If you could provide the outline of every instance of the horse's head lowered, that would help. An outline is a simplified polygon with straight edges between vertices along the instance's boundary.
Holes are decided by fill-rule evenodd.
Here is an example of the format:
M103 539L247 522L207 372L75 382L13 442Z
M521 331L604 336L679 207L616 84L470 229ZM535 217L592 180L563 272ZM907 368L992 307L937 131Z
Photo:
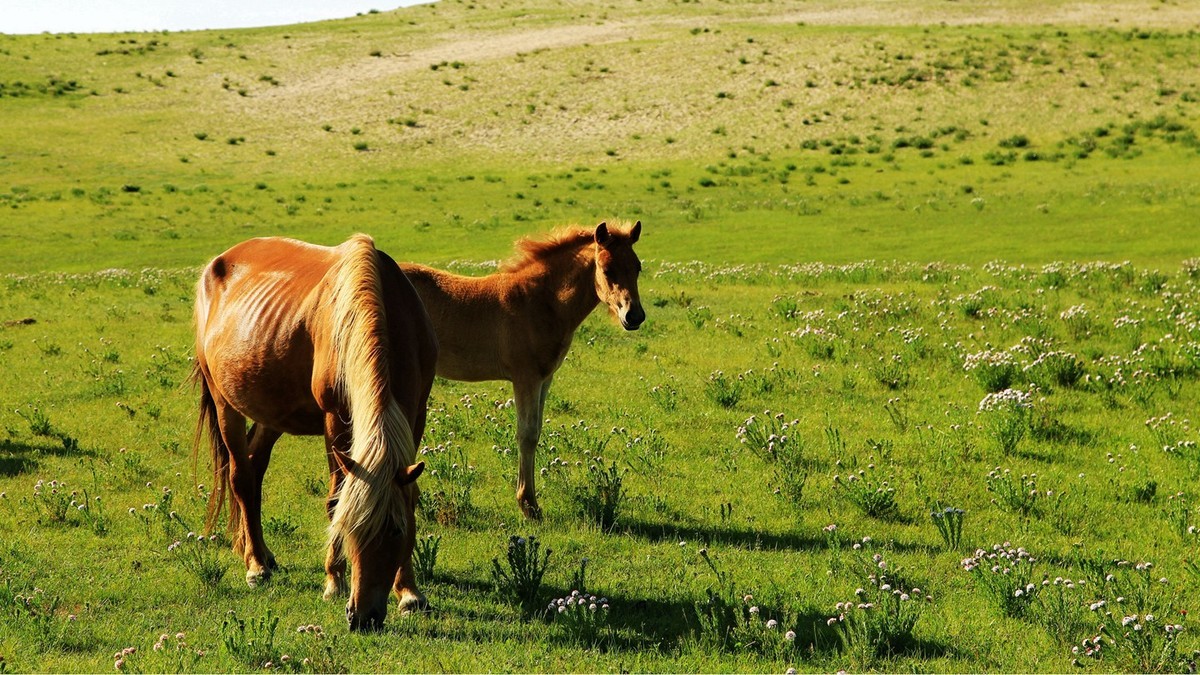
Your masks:
M641 305L637 283L642 264L632 247L640 237L641 225L640 221L627 231L611 230L602 221L595 230L595 287L597 295L626 330L637 330L647 317Z
M396 503L381 505L388 513L375 524L355 523L353 529L337 536L346 560L353 571L346 608L346 617L352 631L373 631L382 628L387 612L390 595L401 566L410 564L415 542L416 479L421 475L425 463L419 462L414 465L400 468L391 485ZM400 597L401 611L424 610L426 600L419 595ZM347 457L337 457L346 473L359 470Z

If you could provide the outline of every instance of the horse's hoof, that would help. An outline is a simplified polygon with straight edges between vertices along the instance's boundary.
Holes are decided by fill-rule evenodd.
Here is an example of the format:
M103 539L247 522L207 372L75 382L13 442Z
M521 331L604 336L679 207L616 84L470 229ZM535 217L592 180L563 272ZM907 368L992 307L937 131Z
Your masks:
M407 592L399 602L399 610L402 615L416 613L426 613L432 610L427 600L422 594Z

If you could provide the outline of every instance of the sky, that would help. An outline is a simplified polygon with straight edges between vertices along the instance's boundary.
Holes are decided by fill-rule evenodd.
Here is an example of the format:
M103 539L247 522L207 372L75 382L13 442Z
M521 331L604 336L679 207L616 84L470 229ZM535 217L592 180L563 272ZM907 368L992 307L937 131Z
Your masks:
M422 0L0 0L0 33L17 34L50 32L63 33L220 29L280 25L348 17L374 9L382 11L417 4Z

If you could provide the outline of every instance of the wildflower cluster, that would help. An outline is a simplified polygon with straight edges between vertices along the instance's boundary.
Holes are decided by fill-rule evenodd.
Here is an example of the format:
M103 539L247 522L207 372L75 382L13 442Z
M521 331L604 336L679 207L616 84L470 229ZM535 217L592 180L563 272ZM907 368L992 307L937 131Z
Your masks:
M839 475L833 476L833 483L847 498L869 516L884 519L896 516L898 512L898 505L896 501L895 492L888 479L880 478L874 474L875 464L869 464L867 470L859 469L857 473L851 472L844 479Z
M768 463L774 462L787 452L789 444L789 433L800 424L798 419L787 422L783 412L772 415L771 410L766 410L761 417L752 414L737 430L736 435L738 441Z
M980 352L968 354L964 357L963 369L972 375L981 386L988 392L997 392L1007 389L1014 383L1020 371L1020 367L1017 360L1011 352L1003 350L985 350Z
M1005 389L1001 391L987 394L980 402L977 414L983 417L984 427L999 449L1006 455L1011 454L1029 429L1032 407L1032 393L1016 389Z
M990 393L981 400L977 411L981 413L988 413L1013 409L1028 409L1032 407L1032 393L1012 388Z
M1028 379L1045 389L1056 387L1070 388L1075 386L1085 375L1085 368L1078 358L1072 353L1060 350L1051 350L1038 355L1033 361L1022 368Z
M974 577L978 586L999 608L1007 616L1019 618L1027 614L1041 587L1033 581L1036 559L1022 547L1013 548L1009 542L993 545L992 550L977 549L974 555L961 561L962 568Z
M608 628L610 607L608 599L584 593L578 590L574 590L567 596L553 600L546 606L552 622L561 627L565 635L574 642L584 645L595 645L602 637L602 633Z
M896 390L905 388L909 385L911 378L908 362L903 355L896 353L889 356L879 356L875 361L867 363L867 369L875 381L889 389Z
M62 604L62 597L38 587L22 592L13 592L11 581L6 575L0 578L0 615L5 616L6 626L14 623L27 629L29 634L33 636L33 642L40 649L53 649L62 645L68 623L75 621L76 617L73 613L66 616L66 623L62 619L62 614L58 611Z
M958 295L950 301L950 304L958 309L964 317L975 318L987 315L995 310L996 301L995 297L1000 289L996 286L986 285L971 293Z
M1181 456L1188 456L1193 454L1197 446L1197 442L1187 437L1193 434L1188 419L1176 419L1170 411L1161 416L1148 418L1144 423L1159 448L1169 454Z
M603 458L598 456L588 457L588 472L585 478L574 485L571 491L572 500L585 518L605 532L611 531L615 526L623 506L625 495L621 471L615 462L605 467Z
M1080 304L1069 307L1060 313L1060 318L1066 326L1068 331L1073 339L1077 340L1081 340L1089 336L1093 328L1093 324L1090 314L1084 305Z
M1051 491L1041 492L1037 486L1037 474L1022 474L1018 479L1014 479L1010 470L997 467L988 473L986 480L987 486L987 491L993 494L992 502L1004 510L1026 516L1033 514L1042 498L1052 496Z
M816 359L825 360L833 359L839 339L838 335L831 331L823 328L806 325L787 334L801 345L809 356Z
M241 619L231 609L219 629L223 648L228 655L243 665L250 668L270 668L280 659L276 643L276 632L280 619L268 609L265 616L248 620Z
M783 609L777 613L778 618L768 618L767 611L759 607L752 595L748 594L741 598L741 613L742 621L734 627L730 634L730 644L747 649L752 649L765 656L777 659L786 659L797 652L796 631L788 627L795 627L799 622L794 611Z
M299 660L286 654L280 656L280 668L293 672L302 671L318 673L343 673L349 671L340 654L336 637L325 633L321 625L309 624L297 626L296 634L303 642L297 646L301 652ZM304 644L309 641L313 644Z
M938 531L946 547L951 550L957 550L961 543L962 529L966 511L962 509L948 506L940 509L936 508L930 512L931 519Z
M475 510L471 495L477 476L474 466L467 461L464 451L451 440L432 446L425 446L420 450L421 458L429 467L427 474L435 481L433 486L427 486L421 493L420 506L423 515L443 525L454 525L473 515Z
M441 540L441 536L428 535L416 542L414 548L413 563L414 571L418 581L422 583L428 583L434 581L438 554Z
M517 601L526 615L530 615L538 605L538 596L540 592L542 579L548 567L548 561L552 551L548 549L541 553L539 541L532 535L527 538L514 535L509 537L506 550L506 565L502 566L498 558L492 559L492 575L497 591Z
M868 575L866 584L856 589L853 600L838 602L835 606L836 614L827 620L827 624L836 627L844 649L869 664L875 657L904 652L911 644L914 627L924 612L926 603L932 602L932 597L915 586L905 590L887 571L887 564L880 554L875 554L877 571Z
M46 481L39 479L33 487L33 502L39 514L43 514L51 522L63 523L67 521L68 516L75 508L77 501L75 492L68 492L66 484L56 480Z
M1106 616L1098 633L1081 641L1078 645L1072 647L1073 663L1078 666L1084 665L1079 657L1110 664L1112 669L1130 672L1195 672L1200 652L1182 653L1178 642L1184 630L1182 623L1164 620L1150 613L1115 614L1101 606L1096 609ZM1181 622L1184 614L1179 615Z
M173 635L166 633L161 634L151 649L157 655L160 662L154 669L160 672L192 672L196 670L197 662L206 655L205 650L191 647L186 640L186 633L178 632Z
M1095 628L1089 617L1084 594L1089 587L1084 579L1074 580L1057 575L1052 581L1046 574L1041 582L1036 602L1031 608L1035 620L1045 628L1051 635L1068 642L1077 638L1090 628Z
M139 519L143 523L148 537L153 536L151 531L157 527L169 542L175 539L187 528L179 514L172 508L174 493L169 486L164 486L157 493L156 501L144 503L140 510L131 506L128 511L130 515ZM153 490L153 483L147 482L146 487Z
M137 648L132 646L124 648L113 654L114 664L114 669L118 671L125 671L127 663L130 658L138 652Z
M627 494L624 489L624 471L614 462L606 463L603 457L584 449L584 459L570 462L559 457L552 458L548 465L539 470L540 475L559 482L567 497L575 507L578 514L604 531L611 531L615 526L623 508ZM598 449L604 445L599 443Z
M712 401L724 408L731 408L736 405L742 396L743 384L742 378L729 378L723 371L717 370L710 373L705 385L705 392Z
M679 395L677 389L669 383L668 384L654 385L650 388L649 393L650 397L665 411L670 412L675 410L677 405Z
M186 536L168 545L167 550L181 567L193 576L206 588L212 588L218 585L232 565L222 555L226 548L217 534L206 536L188 532Z

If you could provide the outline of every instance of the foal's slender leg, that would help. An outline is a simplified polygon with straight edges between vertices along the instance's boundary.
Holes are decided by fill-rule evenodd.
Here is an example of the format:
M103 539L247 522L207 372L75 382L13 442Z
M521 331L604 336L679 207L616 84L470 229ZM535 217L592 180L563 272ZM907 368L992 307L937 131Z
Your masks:
M282 433L274 429L266 427L258 423L253 423L247 435L249 456L255 471L258 493L261 498L263 480L269 463L274 444L281 437ZM274 570L278 567L275 557L266 545L264 540L264 550L266 554L266 565L268 569Z
M327 459L330 476L329 493L327 499L327 517L331 520L338 501L337 498L344 476L334 454L336 452L348 453L351 445L350 427L335 413L326 413L325 418L325 437L327 453ZM344 596L350 591L346 578L346 562L341 550L340 542L330 539L325 565L326 577L324 597L328 601L339 596Z
M261 528L261 483L248 450L246 426L246 418L230 406L214 392L214 401L218 422L222 436L229 451L229 477L233 500L237 501L240 510L242 522L238 525L238 535L244 544L242 554L247 566L246 581L252 586L270 578L271 571L267 564L268 557Z
M544 380L531 379L514 381L514 395L517 411L517 437L519 448L519 467L516 493L519 506L526 517L541 520L541 510L537 503L535 479L536 473L535 466L536 452L543 420L543 407L552 377Z

